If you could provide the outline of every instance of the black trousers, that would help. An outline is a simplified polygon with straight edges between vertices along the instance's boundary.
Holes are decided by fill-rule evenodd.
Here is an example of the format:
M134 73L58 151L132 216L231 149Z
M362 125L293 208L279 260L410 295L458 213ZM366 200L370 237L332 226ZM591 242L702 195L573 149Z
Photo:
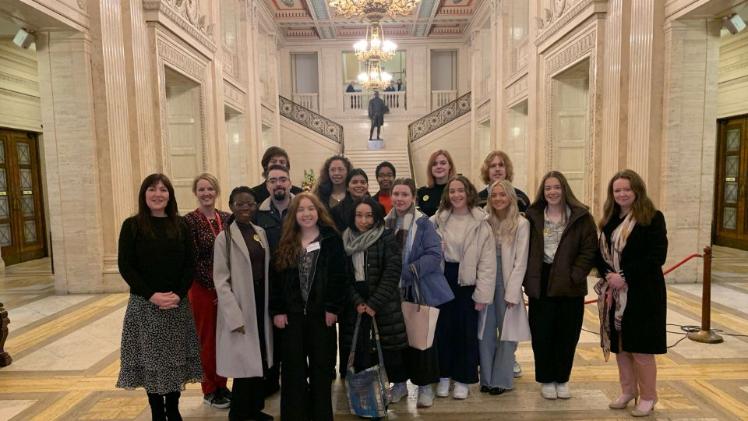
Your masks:
M265 394L264 379L261 377L254 377L250 378L233 378L231 406L229 413L229 420L234 421L244 420L252 418L264 408L265 400Z
M471 384L478 382L479 351L477 334L479 313L475 310L472 295L476 286L459 286L458 281L459 263L445 262L445 276L455 297L453 300L439 306L440 312L436 328L435 338L439 361L440 377L448 377L459 383Z
M584 312L584 297L547 297L546 288L550 265L544 264L541 283L541 298L529 298L529 321L532 337L532 346L535 363L535 378L538 383L563 383L568 381L571 373L576 347L580 336Z
M335 327L327 327L323 315L288 314L288 323L282 335L282 352L283 368L281 372L281 419L285 421L327 421L333 419L331 391L332 383L331 374L334 370L335 358Z
M408 375L412 383L419 386L423 386L438 382L440 377L439 358L436 342L432 347L423 351L409 347L404 351L405 359Z

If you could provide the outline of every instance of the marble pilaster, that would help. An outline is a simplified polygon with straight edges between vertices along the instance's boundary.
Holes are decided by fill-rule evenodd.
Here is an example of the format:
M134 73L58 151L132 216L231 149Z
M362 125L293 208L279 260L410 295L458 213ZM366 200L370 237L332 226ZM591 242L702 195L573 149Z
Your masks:
M37 41L40 77L40 92L42 99L42 119L44 126L44 155L50 216L51 242L54 254L55 276L55 290L61 293L76 293L94 291L112 290L114 285L105 285L102 279L103 243L99 172L97 157L92 77L91 42L84 34L60 31L41 35Z

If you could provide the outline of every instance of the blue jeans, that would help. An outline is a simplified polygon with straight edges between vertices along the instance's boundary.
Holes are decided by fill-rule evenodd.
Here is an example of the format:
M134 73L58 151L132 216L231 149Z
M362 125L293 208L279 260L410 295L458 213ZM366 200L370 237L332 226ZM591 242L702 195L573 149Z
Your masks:
M486 320L483 338L479 341L480 363L480 385L508 389L513 389L513 367L515 359L515 353L517 346L517 342L499 341L499 331L502 326L506 309L504 283L499 274L496 284L494 302L486 307Z

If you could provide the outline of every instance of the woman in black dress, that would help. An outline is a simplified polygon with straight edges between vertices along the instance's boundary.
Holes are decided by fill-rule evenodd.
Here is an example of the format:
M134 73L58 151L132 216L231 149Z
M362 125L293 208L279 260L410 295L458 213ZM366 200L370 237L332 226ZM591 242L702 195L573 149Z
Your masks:
M651 413L657 400L655 354L666 354L666 290L662 266L666 260L668 244L665 221L662 213L656 209L647 194L645 184L639 175L631 170L623 170L613 176L608 186L603 218L599 223L601 233L599 242L598 269L602 278L594 288L599 295L598 303L601 317L601 342L607 360L610 350L616 354L622 392L620 396L608 406L613 409L624 409L629 401L639 399L638 404L631 414L635 416L646 416Z
M150 174L143 182L140 188L137 214L125 220L120 231L118 261L120 273L130 287L130 297L124 318L121 347L121 367L116 387L131 389L143 387L147 392L153 420L182 420L177 404L185 383L201 381L202 377L198 340L187 294L193 278L192 238L189 229L177 212L178 207L170 180L164 174Z

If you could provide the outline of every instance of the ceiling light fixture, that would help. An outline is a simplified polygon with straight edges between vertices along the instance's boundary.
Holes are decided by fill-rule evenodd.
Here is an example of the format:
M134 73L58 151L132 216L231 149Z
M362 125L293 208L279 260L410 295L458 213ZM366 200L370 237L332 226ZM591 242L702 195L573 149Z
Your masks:
M393 18L397 16L408 16L421 0L329 0L328 5L336 10L336 13L349 18L357 16L364 17L373 22L377 22L381 20L386 16Z
M395 43L389 40L384 40L382 25L378 22L374 22L368 25L365 39L360 40L353 46L357 57L359 61L376 60L387 61L394 57L397 47Z
M383 90L390 85L393 77L390 73L383 71L380 60L369 60L367 63L367 71L363 72L358 75L358 80L362 87L367 90Z

